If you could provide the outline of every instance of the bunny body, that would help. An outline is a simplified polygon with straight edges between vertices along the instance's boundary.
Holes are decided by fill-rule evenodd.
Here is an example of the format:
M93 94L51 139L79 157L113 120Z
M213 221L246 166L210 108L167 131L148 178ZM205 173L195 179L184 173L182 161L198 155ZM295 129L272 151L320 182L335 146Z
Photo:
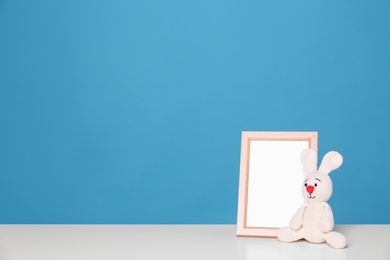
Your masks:
M302 193L306 201L298 210L296 214L291 219L288 227L283 227L278 230L278 239L282 242L291 242L303 239L313 243L321 243L326 242L333 247L340 249L346 247L346 240L344 236L338 232L332 231L334 226L334 220L332 210L327 201L331 197L333 189L331 180L327 173L338 168L342 163L342 158L340 154L333 151L326 154L319 169L317 171L317 154L313 149L308 149L302 152L301 160L306 172L308 173L302 185Z
M319 203L309 204L305 203L299 210L297 215L293 216L295 217L290 223L290 228L294 231L300 231L295 235L291 234L299 239L303 238L310 242L315 243L321 243L326 241L323 234L325 228L321 228L321 222L328 221L328 218L325 218L326 214L327 209L331 207L326 203ZM326 225L322 224L325 227ZM331 230L327 230L328 232Z

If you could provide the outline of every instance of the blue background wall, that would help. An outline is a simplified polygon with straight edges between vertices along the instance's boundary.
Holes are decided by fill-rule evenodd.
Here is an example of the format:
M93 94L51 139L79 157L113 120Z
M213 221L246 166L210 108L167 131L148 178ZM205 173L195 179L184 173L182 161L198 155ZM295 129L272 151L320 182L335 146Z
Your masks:
M389 0L367 1L219 1L215 0L177 1L118 1L54 1L0 0L0 223L235 223L236 218L241 131L318 131L320 157L330 150L338 150L345 158L345 164L332 174L335 189L331 202L337 223L390 223L389 166L390 122L390 4Z

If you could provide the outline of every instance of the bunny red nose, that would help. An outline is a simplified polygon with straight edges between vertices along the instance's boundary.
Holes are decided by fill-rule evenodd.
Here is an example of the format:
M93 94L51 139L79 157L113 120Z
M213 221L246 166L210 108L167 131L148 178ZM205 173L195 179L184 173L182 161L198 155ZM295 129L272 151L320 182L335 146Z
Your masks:
M308 186L307 185L306 190L309 194L312 194L314 190L314 186Z

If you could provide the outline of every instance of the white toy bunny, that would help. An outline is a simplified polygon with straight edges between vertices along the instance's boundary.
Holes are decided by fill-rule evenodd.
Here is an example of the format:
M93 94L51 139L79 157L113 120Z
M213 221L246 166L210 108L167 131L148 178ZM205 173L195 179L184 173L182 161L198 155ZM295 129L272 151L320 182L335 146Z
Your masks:
M322 243L326 241L332 248L343 249L346 245L346 238L340 233L333 231L334 221L332 210L327 202L331 196L333 191L332 182L328 174L332 171L340 167L343 161L342 157L338 152L332 151L325 155L318 170L317 169L317 152L312 149L307 149L302 152L301 161L307 175L302 185L302 192L306 201L292 218L289 223L289 227L283 227L279 229L277 237L281 242L291 242L303 239L313 243Z

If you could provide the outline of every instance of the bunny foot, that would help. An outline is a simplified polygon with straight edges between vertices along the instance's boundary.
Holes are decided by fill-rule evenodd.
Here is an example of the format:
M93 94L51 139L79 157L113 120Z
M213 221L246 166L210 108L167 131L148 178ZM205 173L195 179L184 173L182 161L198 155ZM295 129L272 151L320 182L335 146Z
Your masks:
M345 236L340 233L333 231L331 232L330 232L325 235L325 239L328 244L334 248L339 249L345 248L346 246L346 240Z
M289 243L287 242L292 242L297 241L303 238L302 230L295 231L288 227L283 227L278 230L278 232L277 237L279 241Z

